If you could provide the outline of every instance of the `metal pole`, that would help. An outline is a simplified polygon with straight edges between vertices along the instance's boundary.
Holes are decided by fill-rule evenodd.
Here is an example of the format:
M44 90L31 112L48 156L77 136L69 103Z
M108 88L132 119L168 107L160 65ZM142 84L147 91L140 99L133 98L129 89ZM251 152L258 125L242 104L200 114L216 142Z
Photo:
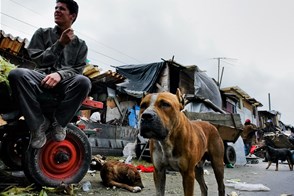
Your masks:
M269 105L269 111L271 111L271 100L270 93L268 93L268 97Z
M217 58L218 60L218 81L217 79L218 82L219 87L220 85L220 59L222 58Z

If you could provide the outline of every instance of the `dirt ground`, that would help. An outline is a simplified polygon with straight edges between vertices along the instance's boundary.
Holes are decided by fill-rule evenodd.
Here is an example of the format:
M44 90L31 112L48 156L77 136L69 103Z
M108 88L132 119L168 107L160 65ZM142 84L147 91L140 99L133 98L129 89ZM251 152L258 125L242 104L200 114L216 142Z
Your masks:
M268 165L260 160L258 164L247 164L243 166L236 166L233 168L225 168L225 184L230 185L229 181L251 184L255 185L262 184L271 190L267 191L258 191L238 190L231 186L226 186L226 195L230 196L233 191L240 196L280 196L286 194L282 196L294 196L294 189L293 184L294 178L293 171L289 171L288 165L285 163L279 165L279 171L275 171L275 166L273 165L267 170L264 168ZM74 190L75 195L92 195L115 196L133 196L137 194L139 195L148 196L155 195L155 188L152 173L147 173L141 172L142 181L145 187L140 193L132 193L122 189L117 189L107 188L102 185L99 171L94 172L89 172L84 178L76 187L75 192ZM170 172L167 174L166 189L166 196L174 196L183 195L182 182L181 175L177 172ZM212 168L208 163L205 167L205 178L208 188L208 195L214 196L219 194L217 192L217 187ZM82 186L86 181L91 183L89 191L83 191ZM194 195L200 195L199 186L195 180L195 186ZM0 174L0 184L3 183L6 178L1 178ZM61 194L55 194L47 192L48 195L56 196ZM32 192L33 195L38 195L38 192ZM134 166L139 163L132 162ZM146 167L151 165L146 162Z
M236 181L249 184L257 185L261 184L272 190L268 191L244 191L236 190L234 187L226 186L226 195L231 195L232 192L236 192L240 196L279 196L283 194L288 195L294 195L294 190L293 186L294 176L293 171L289 171L288 165L285 163L279 166L280 171L274 171L276 167L272 165L268 170L264 169L268 165L260 160L258 164L247 164L243 166L235 166L235 168L225 168L225 185L231 185L229 181ZM146 196L156 195L152 173L141 173L142 180L145 187L140 193L131 193L126 190L106 188L101 183L99 172L98 172L93 175L87 174L81 183L82 184L87 181L90 181L91 185L91 189L87 192L80 190L78 191L78 195L93 195L126 196L133 196L136 194ZM182 182L181 175L177 172L171 172L167 175L166 188L166 196L174 196L183 195ZM218 195L216 182L213 171L210 165L208 163L205 167L205 178L208 188L208 194L213 196ZM197 182L195 181L194 195L201 195ZM283 183L285 180L289 185Z
M264 168L268 165L260 160L258 164L247 164L243 166L235 166L235 168L225 168L226 195L231 195L234 191L240 196L253 196L251 195L260 196L280 196L283 194L288 195L294 195L293 183L294 179L293 171L289 171L289 166L285 163L279 165L279 171L275 171L275 166L273 165L267 170ZM140 193L131 193L125 190L119 189L113 189L105 188L101 183L99 172L94 175L87 174L81 183L82 184L89 180L91 184L91 188L87 193L79 189L78 194L83 195L92 195L131 196L136 194L146 196L155 195L155 188L152 173L141 173L142 180L145 187ZM177 172L171 172L167 175L166 188L166 195L183 195L182 182L181 175ZM208 187L208 195L218 195L216 182L215 180L213 170L209 164L205 166L206 173L205 176L206 183ZM233 187L229 186L231 181L250 184L253 186L262 184L271 190L268 191L246 191L237 190ZM194 195L200 195L199 187L196 181L195 182Z

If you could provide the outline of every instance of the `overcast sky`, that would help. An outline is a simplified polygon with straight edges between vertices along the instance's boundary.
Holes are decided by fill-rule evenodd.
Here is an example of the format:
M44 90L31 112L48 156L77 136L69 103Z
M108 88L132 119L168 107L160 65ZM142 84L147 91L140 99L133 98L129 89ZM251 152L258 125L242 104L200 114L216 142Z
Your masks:
M271 101L271 109L278 111L282 114L281 120L286 124L294 124L293 104L294 92L293 88L294 80L294 0L288 0L194 0L77 0L80 6L80 11L77 20L73 26L76 34L87 42L89 49L88 59L94 64L98 65L104 70L112 69L110 65L117 66L127 64L136 64L156 62L160 62L162 58L168 60L174 56L175 61L183 65L197 65L211 77L218 79L217 57L225 57L221 62L221 67L225 68L221 87L238 86L265 106L258 110L269 110L268 94L270 93ZM53 16L55 4L55 0L1 0L1 29L12 35L30 39L35 30L39 27L49 27L55 25Z

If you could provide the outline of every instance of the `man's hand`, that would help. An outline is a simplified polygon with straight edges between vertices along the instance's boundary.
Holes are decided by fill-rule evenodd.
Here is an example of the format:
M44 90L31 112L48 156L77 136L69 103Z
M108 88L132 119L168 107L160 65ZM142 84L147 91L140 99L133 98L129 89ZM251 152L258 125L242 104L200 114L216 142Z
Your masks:
M61 80L61 76L56 72L54 73L50 73L52 74L46 75L46 76L41 82L41 86L43 86L45 88L54 88Z
M72 28L69 28L63 31L59 40L60 43L64 46L71 42L74 38L75 37L74 32Z

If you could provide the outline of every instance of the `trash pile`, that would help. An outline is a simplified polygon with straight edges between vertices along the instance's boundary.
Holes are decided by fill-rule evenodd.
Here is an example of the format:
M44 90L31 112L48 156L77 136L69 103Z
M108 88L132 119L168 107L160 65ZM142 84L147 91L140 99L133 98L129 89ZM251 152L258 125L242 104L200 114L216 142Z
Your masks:
M270 188L269 188L262 184L254 184L243 182L242 182L238 179L233 179L229 180L226 180L225 186L234 188L234 189L242 191L270 191Z

